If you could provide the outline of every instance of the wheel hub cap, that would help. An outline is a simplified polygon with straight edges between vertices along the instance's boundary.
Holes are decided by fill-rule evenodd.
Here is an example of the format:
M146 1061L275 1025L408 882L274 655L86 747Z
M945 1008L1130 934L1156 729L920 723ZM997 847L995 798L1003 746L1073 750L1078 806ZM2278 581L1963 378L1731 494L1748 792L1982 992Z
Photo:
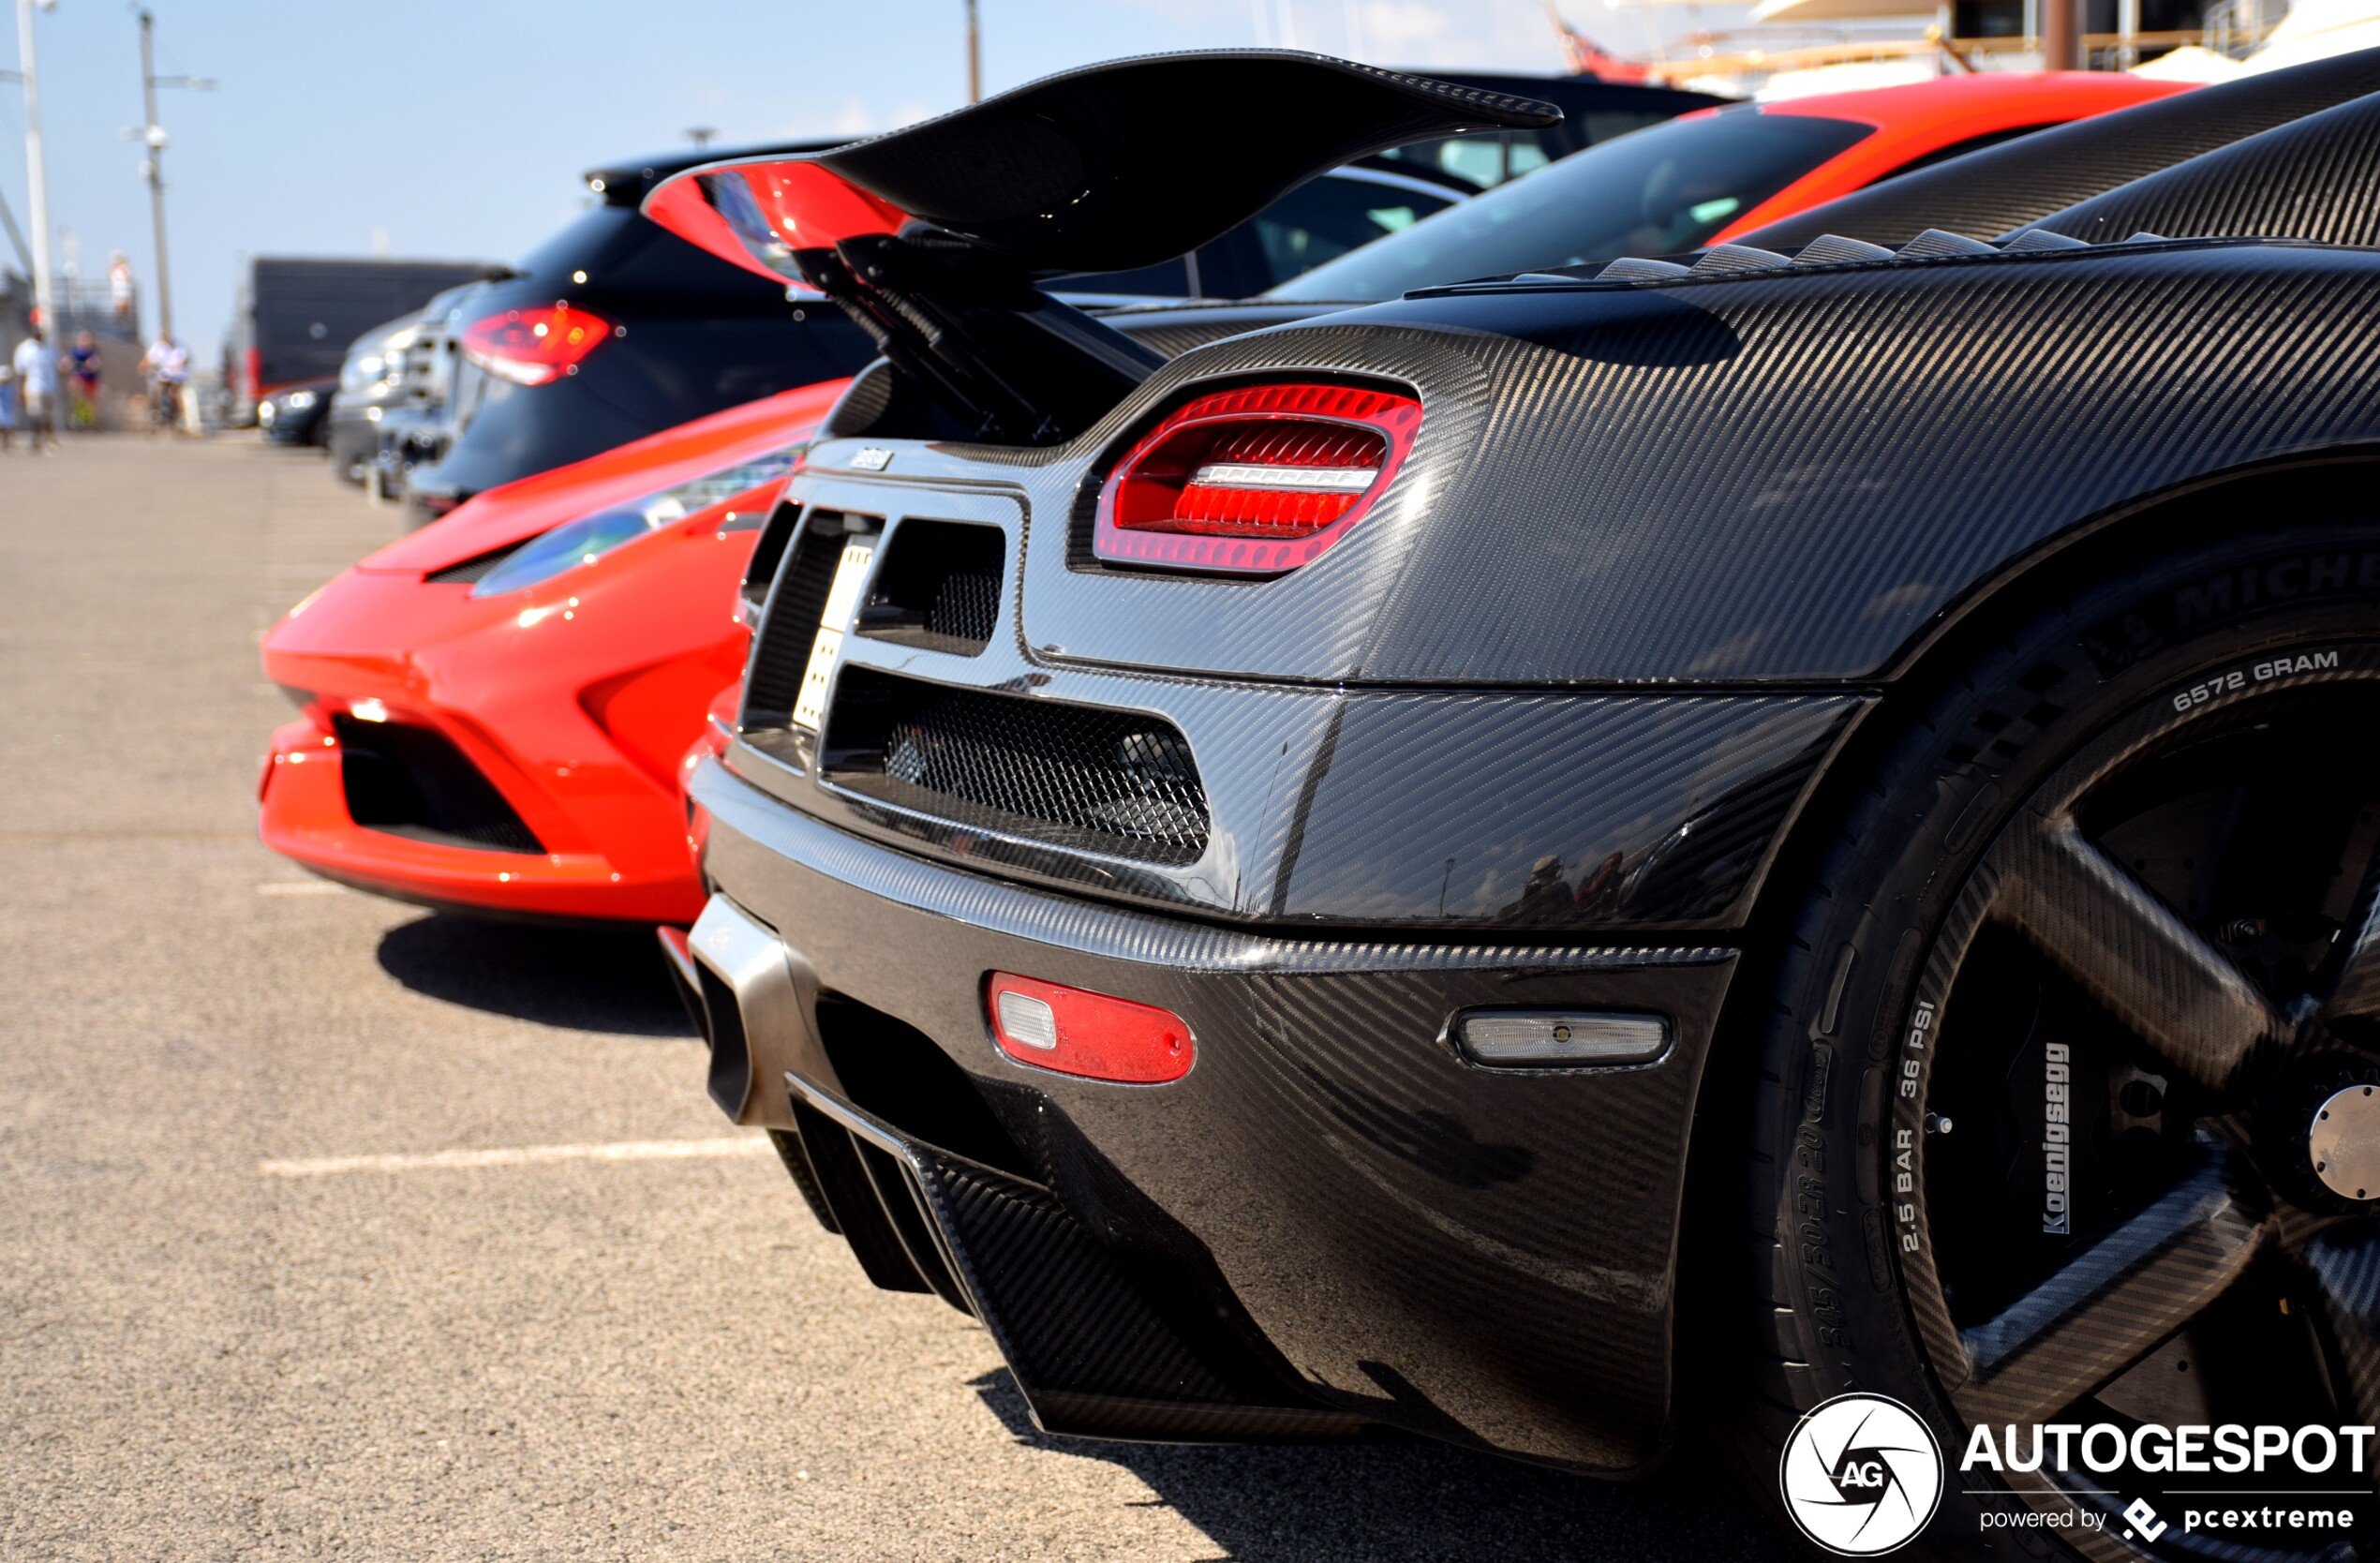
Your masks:
M2380 1088L2365 1084L2349 1086L2333 1094L2318 1107L2308 1135L2308 1150L2316 1175L2329 1190L2345 1198L2360 1200L2380 1193Z

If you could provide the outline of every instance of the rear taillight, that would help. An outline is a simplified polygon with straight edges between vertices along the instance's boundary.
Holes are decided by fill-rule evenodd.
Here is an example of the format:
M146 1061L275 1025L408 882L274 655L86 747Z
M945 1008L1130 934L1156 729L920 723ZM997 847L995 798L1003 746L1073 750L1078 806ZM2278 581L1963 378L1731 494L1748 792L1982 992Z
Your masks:
M549 307L511 310L481 320L465 329L460 342L465 356L494 376L521 385L539 386L577 371L577 365L615 333L611 323L593 312L558 302Z
M1177 1080L1191 1071L1196 1045L1186 1022L1166 1009L996 971L986 985L986 1004L1001 1050L1019 1062L1061 1073L1122 1083L1154 1084Z
M1357 523L1392 480L1421 424L1422 407L1409 395L1372 389L1324 384L1272 384L1205 394L1184 404L1133 447L1108 476L1100 497L1093 543L1095 557L1115 562L1235 573L1276 573L1296 569L1318 557Z

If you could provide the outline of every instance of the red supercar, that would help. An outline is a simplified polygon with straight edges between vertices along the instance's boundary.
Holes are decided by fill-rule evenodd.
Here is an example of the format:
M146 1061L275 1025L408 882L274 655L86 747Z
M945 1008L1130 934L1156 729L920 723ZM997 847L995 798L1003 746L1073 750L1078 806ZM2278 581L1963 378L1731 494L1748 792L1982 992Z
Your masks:
M513 915L690 923L703 905L676 784L678 761L702 730L707 703L740 675L748 633L734 617L737 582L776 493L844 381L786 392L493 490L362 561L299 603L265 639L264 670L300 704L302 717L275 732L259 785L265 844L324 876L412 902Z

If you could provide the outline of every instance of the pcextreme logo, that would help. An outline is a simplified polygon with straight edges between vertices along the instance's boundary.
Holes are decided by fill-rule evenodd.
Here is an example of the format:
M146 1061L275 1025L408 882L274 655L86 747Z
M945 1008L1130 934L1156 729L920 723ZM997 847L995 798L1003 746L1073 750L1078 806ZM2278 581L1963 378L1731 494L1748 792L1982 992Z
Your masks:
M1889 1397L1854 1392L1825 1402L1802 1416L1788 1440L1780 1459L1780 1492L1787 1511L1803 1533L1820 1547L1844 1556L1871 1556L1894 1551L1916 1536L1935 1513L1944 1486L1944 1461L1930 1428L1911 1409Z

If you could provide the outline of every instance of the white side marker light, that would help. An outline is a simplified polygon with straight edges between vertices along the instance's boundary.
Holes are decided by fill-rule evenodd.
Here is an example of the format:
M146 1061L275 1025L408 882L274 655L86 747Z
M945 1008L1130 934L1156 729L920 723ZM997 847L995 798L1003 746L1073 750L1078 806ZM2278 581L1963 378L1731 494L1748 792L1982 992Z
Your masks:
M1551 1011L1481 1010L1459 1016L1454 1032L1460 1049L1472 1063L1493 1068L1563 1068L1605 1067L1652 1063L1667 1052L1671 1028L1665 1017L1644 1014Z
M1019 1045L1043 1050L1055 1050L1059 1039L1055 1016L1051 1005L1045 1001L1011 990L1001 990L997 996L999 1020L1009 1040Z

